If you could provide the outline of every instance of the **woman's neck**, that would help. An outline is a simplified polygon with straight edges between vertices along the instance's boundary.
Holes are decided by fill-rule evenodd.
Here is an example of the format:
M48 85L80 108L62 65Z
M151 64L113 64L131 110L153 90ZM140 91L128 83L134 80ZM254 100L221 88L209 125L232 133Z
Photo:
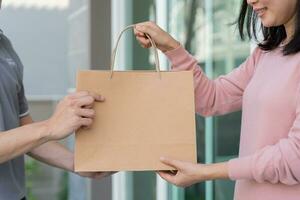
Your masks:
M282 41L282 44L286 44L290 42L291 41L293 36L295 32L295 27L296 13L288 22L284 24L285 29L287 37L283 40L285 41Z

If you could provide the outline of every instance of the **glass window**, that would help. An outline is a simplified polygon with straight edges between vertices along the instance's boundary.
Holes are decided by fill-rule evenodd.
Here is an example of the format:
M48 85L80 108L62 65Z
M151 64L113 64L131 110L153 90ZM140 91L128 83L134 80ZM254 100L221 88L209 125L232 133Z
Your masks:
M56 103L56 101L66 94L68 86L67 56L68 14L69 0L53 1L48 0L40 1L24 1L12 0L10 1L3 1L0 21L2 31L11 41L24 66L24 85L30 109L30 113L35 121L45 120L50 116ZM38 199L55 199L57 200L66 199L67 189L67 173L60 170L41 163L29 157L26 157L25 167L26 173L26 179L27 199L31 200Z
M240 0L229 0L225 1L219 0L209 1L213 3L210 11L206 0L199 1L197 0L170 0L169 9L169 31L176 39L180 41L185 48L198 60L200 65L205 71L209 71L208 67L205 63L212 62L212 71L211 78L215 78L231 71L242 63L249 54L250 50L250 44L239 39L236 27L231 25L237 18L240 4ZM198 153L198 162L206 162L205 153L205 149L212 148L214 162L218 162L225 161L238 155L241 115L241 111L224 116L214 117L212 124L207 123L201 116L197 116L197 131ZM185 189L185 199L193 200L196 199L209 199L228 200L233 198L233 194L234 182L230 181L214 181L213 186L213 190L205 190L205 184L201 183ZM205 137L213 137L213 146L209 148L205 142ZM207 42L210 38L212 41L212 46L207 46ZM212 130L213 133L205 132L205 128ZM205 191L212 191L213 194L205 194ZM211 48L211 55L206 51ZM209 26L212 26L212 31L209 32ZM213 16L206 16L211 14ZM210 19L213 21L206 21ZM212 58L212 60L207 59Z
M156 174L152 172L132 172L132 200L141 200L139 199L147 200L151 200L156 199ZM149 57L150 53L148 49L143 49L135 39L133 34L128 34L124 37L131 37L132 45L132 60L131 65L133 70L149 70L154 69L154 65L150 61ZM152 16L154 7L154 0L142 0L144 1L136 0L132 0L132 24L136 23L150 20Z

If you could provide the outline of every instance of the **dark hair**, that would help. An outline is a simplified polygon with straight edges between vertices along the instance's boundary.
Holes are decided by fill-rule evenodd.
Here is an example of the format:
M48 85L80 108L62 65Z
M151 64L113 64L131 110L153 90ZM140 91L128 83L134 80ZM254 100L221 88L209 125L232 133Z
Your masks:
M258 42L259 42L258 46L263 50L269 51L274 49L278 47L285 38L287 37L284 25L277 26L271 27L264 27L262 23L260 26L263 36L263 41L258 41L257 34L257 28L259 28L257 22L258 18L257 14L253 11L252 6L248 5L247 0L243 0L241 6L240 13L238 19L236 23L238 27L241 39L244 40L245 38L245 28L246 30L246 36L250 39L254 38ZM298 0L297 5L296 12L297 18L296 16L295 32L293 37L289 43L285 45L283 51L284 55L294 54L300 51L300 4Z

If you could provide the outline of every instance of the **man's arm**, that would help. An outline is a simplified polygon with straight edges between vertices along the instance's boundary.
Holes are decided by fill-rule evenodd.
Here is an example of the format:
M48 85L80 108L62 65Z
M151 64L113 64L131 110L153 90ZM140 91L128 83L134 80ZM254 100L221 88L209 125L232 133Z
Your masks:
M74 154L68 149L62 145L60 143L51 141L43 144L35 148L28 153L28 155L40 161L49 165L63 169L72 172L74 172ZM80 172L76 174L85 177L97 179L102 179L102 178L110 175L114 173L111 172ZM29 115L25 117L20 119L21 121L21 125L26 125L34 123L30 115Z
M32 157L42 162L62 169L70 171L73 171L74 169L73 163L74 157L72 152L61 144L57 142L53 141L51 141L43 144L33 149L29 152L27 154ZM20 119L21 123L21 127L22 126L34 123L30 115L27 116Z
M69 95L59 102L53 115L47 120L40 122L28 124L11 130L0 132L0 163L3 163L16 157L22 155L43 144L50 141L56 141L66 137L81 127L88 127L92 124L95 112L92 108L95 101L101 101L105 100L101 96L87 92L78 92ZM22 123L25 124L30 120L28 118L24 118ZM65 165L64 167L71 169L73 167ZM67 157L69 155L63 155Z
M48 141L49 139L49 130L45 122L38 122L40 123L36 123L28 125L18 128L3 132L0 133L0 163L3 163L16 157L28 152L29 151L34 148ZM26 137L23 136L26 135Z

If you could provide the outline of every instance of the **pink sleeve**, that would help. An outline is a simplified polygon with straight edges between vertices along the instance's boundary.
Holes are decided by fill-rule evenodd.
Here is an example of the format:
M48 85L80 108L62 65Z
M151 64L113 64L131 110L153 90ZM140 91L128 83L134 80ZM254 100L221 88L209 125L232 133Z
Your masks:
M192 70L194 74L195 99L196 107L196 112L204 116L220 115L236 111L241 109L243 93L253 74L255 69L255 62L257 59L259 52L258 47L253 54L240 66L227 75L221 76L214 80L210 80L204 73L202 69L197 65L197 60L190 55L181 45L180 47L174 50L166 52L166 55L172 64L172 69L175 71Z
M296 117L290 130L287 138L283 138L273 145L267 146L251 155L245 157L233 159L229 161L229 176L232 180L245 179L251 179L259 182L282 183L288 185L294 185L300 183L300 100L298 95L297 108L296 113ZM299 96L300 92L299 90L298 94Z

